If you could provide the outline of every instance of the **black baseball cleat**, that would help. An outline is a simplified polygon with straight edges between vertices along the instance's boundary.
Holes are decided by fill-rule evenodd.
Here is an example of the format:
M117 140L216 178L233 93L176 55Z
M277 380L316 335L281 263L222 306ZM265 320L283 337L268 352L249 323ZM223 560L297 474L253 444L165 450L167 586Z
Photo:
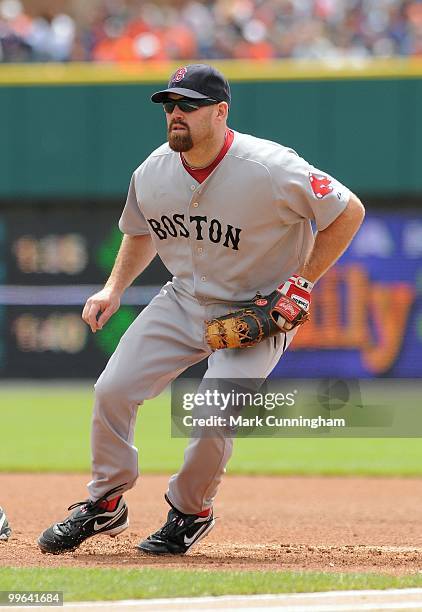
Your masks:
M149 536L138 545L138 549L144 552L155 554L184 554L194 545L207 536L215 524L212 508L209 515L205 517L195 515L184 514L172 507L168 514L167 521L161 529Z
M85 500L71 505L67 510L77 509L66 518L63 522L54 524L41 534L37 543L43 553L57 554L74 551L81 543L92 536L104 534L114 537L124 531L129 525L127 505L121 495L116 502L115 509L111 511L101 506L109 495L122 487L116 487L97 501Z
M11 531L12 531L10 527L7 519L6 514L2 508L0 506L0 540L7 541L11 535Z

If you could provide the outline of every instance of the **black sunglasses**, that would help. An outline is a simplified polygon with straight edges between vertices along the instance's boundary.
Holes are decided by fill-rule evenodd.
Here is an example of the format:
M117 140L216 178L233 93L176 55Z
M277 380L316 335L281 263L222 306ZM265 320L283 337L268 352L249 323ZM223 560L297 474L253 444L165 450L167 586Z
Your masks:
M166 113L171 114L174 110L176 106L182 111L188 113L198 110L200 107L218 104L218 101L210 98L193 99L187 98L183 98L177 100L169 99L163 102L163 106Z

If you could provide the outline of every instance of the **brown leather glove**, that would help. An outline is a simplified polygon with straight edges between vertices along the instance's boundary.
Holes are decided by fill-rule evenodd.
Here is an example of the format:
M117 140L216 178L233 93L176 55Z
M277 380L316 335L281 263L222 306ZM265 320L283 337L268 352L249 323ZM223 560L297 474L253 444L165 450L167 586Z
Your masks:
M213 350L225 348L241 348L253 346L266 338L273 336L281 332L287 332L309 320L310 292L313 286L309 281L297 276L293 276L265 298L258 293L250 303L246 303L242 309L214 319L205 321L207 342Z

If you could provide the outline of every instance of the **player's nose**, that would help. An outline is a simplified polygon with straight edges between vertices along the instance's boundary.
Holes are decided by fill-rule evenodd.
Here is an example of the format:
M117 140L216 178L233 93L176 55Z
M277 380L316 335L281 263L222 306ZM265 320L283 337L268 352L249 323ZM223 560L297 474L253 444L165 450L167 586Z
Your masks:
M187 126L187 123L185 114L181 111L177 112L176 108L168 117L168 123L171 130L174 126Z
M172 113L171 114L172 117L175 118L179 117L181 118L185 117L185 113L176 105L174 108Z

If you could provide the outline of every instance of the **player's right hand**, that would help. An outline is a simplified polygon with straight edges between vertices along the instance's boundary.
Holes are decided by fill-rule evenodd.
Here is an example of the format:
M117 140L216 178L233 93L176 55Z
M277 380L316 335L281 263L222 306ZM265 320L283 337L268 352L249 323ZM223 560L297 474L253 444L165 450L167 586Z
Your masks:
M101 330L110 318L120 307L120 294L116 293L116 291L109 287L106 287L95 294L88 299L84 307L82 314L82 318L90 327L94 334L97 330ZM99 317L97 315L101 313Z

